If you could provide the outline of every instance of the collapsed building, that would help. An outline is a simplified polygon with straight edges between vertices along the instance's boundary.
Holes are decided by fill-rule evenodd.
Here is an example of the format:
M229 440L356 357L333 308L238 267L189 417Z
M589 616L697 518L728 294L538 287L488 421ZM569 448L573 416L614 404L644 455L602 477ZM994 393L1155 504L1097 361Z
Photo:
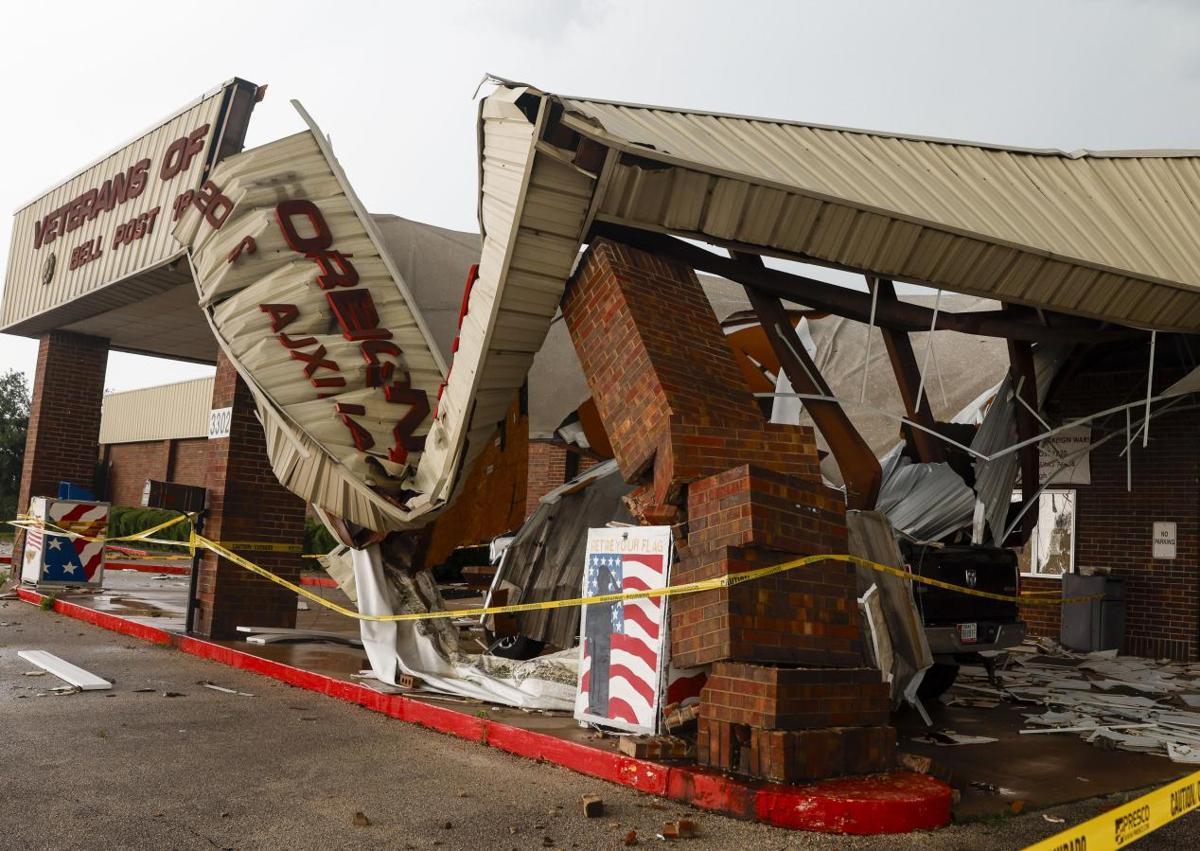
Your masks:
M228 411L228 429L206 442L207 535L259 543L255 561L286 579L299 576L294 546L309 504L353 547L360 610L382 615L437 602L417 574L400 598L389 592L388 559L410 570L539 519L531 456L562 457L563 471L539 478L541 491L608 459L609 498L636 524L671 527L676 555L672 585L736 575L800 557L853 553L898 569L956 547L1013 554L1041 530L1024 564L1034 590L1053 590L1061 574L1093 570L1127 580L1124 647L1134 652L1194 661L1199 623L1193 450L1187 420L1200 312L1197 247L1186 218L1196 191L1195 153L1027 150L559 96L500 79L480 104L480 245L460 240L441 266L417 229L366 214L318 128L238 154L258 88L235 80L119 153L18 212L5 292L2 329L41 339L21 500L52 492L58 480L93 481L106 356L110 347L217 363L210 408ZM895 744L887 713L932 659L906 584L830 559L804 569L672 599L664 621L672 663L709 672L698 710L697 760L716 769L783 782L886 770ZM198 569L194 629L225 639L243 622L294 624L294 597L210 551ZM483 682L495 677L517 702L513 674L442 652L453 637L363 625L374 668L392 677L417 653L431 679ZM89 231L114 225L111 178L142 152L155 170L136 237ZM910 675L887 684L859 610L865 582L892 601L884 617ZM578 593L578 550L512 584L513 595ZM970 635L949 625L943 652L994 639L1009 626L984 615ZM810 278L789 263L820 265L865 276L861 291ZM805 344L826 322L861 340L845 354ZM1020 613L1033 632L1058 634L1060 610L1026 604ZM519 628L569 652L575 621ZM530 395L539 391L547 414L531 440ZM948 334L981 344L934 353L933 339ZM896 283L934 288L932 301L901 298ZM955 564L951 585L970 586L976 567ZM54 243L76 229L84 234L60 261Z

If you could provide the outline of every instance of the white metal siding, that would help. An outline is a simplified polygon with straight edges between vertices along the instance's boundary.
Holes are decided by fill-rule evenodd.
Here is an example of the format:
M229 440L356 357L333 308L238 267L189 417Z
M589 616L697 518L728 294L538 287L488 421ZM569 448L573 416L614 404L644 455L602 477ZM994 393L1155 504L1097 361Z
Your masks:
M109 444L203 437L207 436L213 388L213 378L203 378L193 380L109 394L104 397L102 410L99 443Z

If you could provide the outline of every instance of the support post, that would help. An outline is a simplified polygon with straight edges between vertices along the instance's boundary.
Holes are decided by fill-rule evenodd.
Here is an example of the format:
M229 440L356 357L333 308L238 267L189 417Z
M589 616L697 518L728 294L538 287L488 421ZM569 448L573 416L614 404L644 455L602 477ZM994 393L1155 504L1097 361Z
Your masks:
M281 486L271 469L262 428L258 421L253 398L229 360L221 352L214 381L212 408L231 408L229 437L209 439L208 504L205 535L272 572L294 582L299 581L306 504ZM205 550L197 572L193 628L197 634L214 639L236 638L238 625L294 628L298 602L295 593Z
M17 507L19 513L27 512L32 496L57 496L59 481L70 481L92 489L99 461L99 431L108 353L108 339L54 330L40 337ZM14 570L19 574L25 534L19 530L14 542Z
M838 464L846 484L847 506L852 509L870 510L875 507L882 478L881 464L838 402L806 401L804 406L827 442ZM797 392L833 396L832 392L807 352L795 331L780 300L747 288L747 295L784 372Z
M935 429L935 424L927 397L923 391L921 376L908 333L887 328L881 326L881 331L905 409L907 417L925 427ZM908 440L914 447L920 461L930 463L945 461L945 452L941 441L924 431L905 427L904 431ZM898 302L893 283L886 279L876 279L881 306Z

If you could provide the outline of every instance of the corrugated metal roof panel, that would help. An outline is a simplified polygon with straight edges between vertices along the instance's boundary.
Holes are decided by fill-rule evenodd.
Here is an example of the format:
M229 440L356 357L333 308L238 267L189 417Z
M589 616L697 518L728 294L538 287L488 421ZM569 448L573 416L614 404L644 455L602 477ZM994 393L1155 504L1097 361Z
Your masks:
M618 168L600 204L602 218L711 240L754 245L838 265L985 296L1001 295L1008 299L1130 324L1180 330L1197 330L1184 322L1200 294L1200 153L1170 151L1075 155L888 134L564 97L566 121L574 130L634 155ZM646 160L657 160L674 168L647 168ZM1088 269L1068 275L1063 266Z
M210 377L109 394L104 397L101 418L99 443L112 444L203 437L207 436L213 389L213 378Z

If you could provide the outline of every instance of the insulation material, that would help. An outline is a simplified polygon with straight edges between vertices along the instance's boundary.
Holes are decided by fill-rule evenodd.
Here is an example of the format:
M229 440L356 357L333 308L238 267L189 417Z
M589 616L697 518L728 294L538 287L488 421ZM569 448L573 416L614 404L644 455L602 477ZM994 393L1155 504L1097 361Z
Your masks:
M521 662L484 654L466 654L459 649L458 630L449 617L417 621L393 622L361 621L361 637L374 674L382 682L396 686L399 673L419 678L428 690L532 710L573 711L579 667L577 651L567 651ZM412 575L385 567L377 544L363 550L351 550L360 613L372 615L386 615L445 610L441 597L428 571L417 571Z
M924 672L933 662L921 617L916 608L910 581L901 577L859 566L857 570L859 596L867 597L870 588L877 587L877 594L869 596L877 600L883 616L881 622L873 622L873 626L881 633L886 631L891 657L890 665L884 672L886 680L890 678L893 707L905 700L913 703ZM892 527L882 513L851 510L846 513L850 553L873 562L903 568L904 560L898 548Z

